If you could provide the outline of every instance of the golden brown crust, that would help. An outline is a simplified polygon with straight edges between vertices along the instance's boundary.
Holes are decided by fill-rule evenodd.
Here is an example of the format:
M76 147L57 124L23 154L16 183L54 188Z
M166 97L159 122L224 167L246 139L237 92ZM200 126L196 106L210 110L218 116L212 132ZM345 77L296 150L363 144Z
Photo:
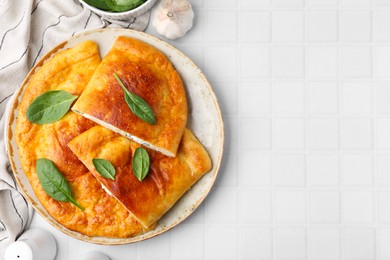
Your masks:
M165 150L167 155L175 156L187 121L187 102L184 87L179 75L165 55L155 48L141 41L132 38L118 37L113 47L105 57L83 93L72 109L88 116L96 122L102 121L112 126L112 130L123 134L126 133L141 139L156 147ZM151 125L141 120L132 113L125 101L123 91L112 74L117 73L127 88L132 92L143 98L150 106L156 115L156 125Z
M61 89L75 95L81 94L101 60L96 43L86 41L72 48L60 52L45 62L43 66L37 70L28 83L26 90L18 107L18 114L16 130L16 137L22 166L40 202L50 215L58 222L71 230L90 236L121 237L128 237L136 235L144 231L142 225L132 217L124 207L104 191L99 183L71 151L67 145L69 141L94 125L94 123L73 112L69 112L60 120L52 124L38 125L28 121L25 114L28 107L37 96L49 90ZM53 161L68 181L75 199L84 207L85 211L80 210L70 203L56 201L48 196L43 190L36 175L35 165L38 158L47 158Z
M211 169L211 161L206 151L190 130L185 129L176 158L165 156L160 153L150 150L148 152L150 157L151 165L149 175L141 182L135 177L132 171L132 154L139 145L120 135L100 126L95 126L77 137L69 143L69 147L88 168L92 173L109 191L115 197L146 227L153 224L174 205L175 202L202 176ZM108 160L113 164L116 170L116 175L114 181L102 177L95 169L92 162L93 158L99 158Z

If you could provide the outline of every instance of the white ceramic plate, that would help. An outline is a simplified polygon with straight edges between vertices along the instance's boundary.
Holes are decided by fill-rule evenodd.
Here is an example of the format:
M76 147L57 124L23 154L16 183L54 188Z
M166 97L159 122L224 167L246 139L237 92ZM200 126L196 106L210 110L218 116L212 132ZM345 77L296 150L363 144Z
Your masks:
M7 148L12 168L18 184L25 196L39 214L55 227L66 234L81 240L99 244L125 244L143 240L161 234L183 221L196 209L205 198L210 190L216 178L222 158L224 137L223 124L220 110L215 96L209 83L201 71L190 59L170 45L150 35L136 31L120 29L90 31L80 34L59 45L41 59L27 76L19 90L15 93L13 101L10 107L5 133L7 144ZM15 131L16 119L18 115L17 108L29 79L35 70L54 54L66 48L72 47L85 40L92 40L98 43L102 58L108 52L119 35L137 38L157 48L165 53L182 77L186 90L189 108L189 120L187 126L192 130L209 152L213 165L213 169L200 180L177 202L171 210L160 219L156 228L149 232L132 238L120 239L115 239L103 237L89 237L70 230L59 224L47 213L35 195L27 178L22 169L14 133Z

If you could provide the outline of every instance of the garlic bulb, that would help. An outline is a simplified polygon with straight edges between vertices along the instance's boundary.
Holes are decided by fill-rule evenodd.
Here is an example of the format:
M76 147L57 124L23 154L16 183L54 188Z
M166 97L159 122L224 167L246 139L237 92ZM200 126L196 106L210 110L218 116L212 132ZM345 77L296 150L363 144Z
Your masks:
M157 31L162 35L169 39L175 39L183 36L192 28L194 15L191 4L186 0L161 0L157 6L154 11L152 19L152 24Z

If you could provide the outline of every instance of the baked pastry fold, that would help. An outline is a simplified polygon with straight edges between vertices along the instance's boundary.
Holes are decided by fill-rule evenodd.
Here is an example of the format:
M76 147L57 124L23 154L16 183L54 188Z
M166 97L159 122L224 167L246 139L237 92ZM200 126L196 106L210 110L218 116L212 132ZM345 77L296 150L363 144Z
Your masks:
M96 179L68 147L68 142L88 129L95 125L95 123L75 113L70 111L60 120L50 124L34 124L27 120L26 115L27 108L36 97L50 90L63 90L75 95L81 94L101 60L96 42L86 41L72 48L60 52L49 58L35 70L30 78L18 108L18 114L16 126L16 138L21 162L24 172L28 178L37 197L45 209L57 222L71 230L90 236L116 237L121 238L134 236L146 230L118 201L107 194ZM46 158L52 160L68 182L75 199L85 210L81 210L69 202L59 202L48 196L43 189L36 174L36 161L40 158Z
M85 90L72 108L76 112L96 122L101 125L127 137L134 141L171 157L175 156L184 130L186 125L188 113L186 95L181 78L168 59L164 54L152 46L136 39L120 36L102 61ZM129 91L144 99L153 110L156 120L156 124L150 124L141 120L129 108L124 97L124 92L114 75L115 72Z
M185 129L176 157L169 157L155 151L148 149L151 164L149 173L141 183L135 176L132 171L132 156L136 148L140 145L106 128L99 126L95 126L72 140L69 144L70 148L87 167L105 188L105 190L124 205L144 227L148 227L153 224L174 205L177 200L198 180L211 169L211 161L209 155L201 144L189 129ZM103 177L95 170L92 160L95 158L109 160L116 170L115 180L111 180Z

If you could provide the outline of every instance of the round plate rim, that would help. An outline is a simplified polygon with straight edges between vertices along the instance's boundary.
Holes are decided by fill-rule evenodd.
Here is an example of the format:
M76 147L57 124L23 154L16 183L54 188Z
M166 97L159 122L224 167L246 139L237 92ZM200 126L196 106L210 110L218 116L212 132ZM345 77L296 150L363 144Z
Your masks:
M222 160L224 141L224 124L219 104L210 84L203 72L198 68L192 60L176 48L162 40L156 37L146 33L128 29L112 28L108 29L100 29L85 31L74 36L64 41L53 48L38 61L29 72L18 89L12 97L6 119L4 132L6 141L6 149L13 173L13 174L21 192L36 212L55 228L65 234L76 239L86 242L103 245L120 245L133 243L142 241L156 236L162 234L176 226L189 217L200 205L205 199L210 192L214 184L219 172ZM16 151L12 151L12 144L14 137L12 126L14 119L14 114L17 113L18 99L22 94L31 77L35 72L44 62L52 57L56 53L61 50L69 43L79 38L87 37L90 35L101 34L107 32L116 32L120 35L128 36L135 35L143 38L147 38L153 41L157 44L169 49L187 61L188 64L196 71L208 90L217 111L220 128L219 136L221 137L219 151L217 161L213 163L213 170L206 174L214 174L207 189L197 201L193 205L192 210L185 214L169 226L164 227L156 232L152 230L140 235L134 237L128 238L89 237L76 231L73 231L60 224L45 211L38 207L40 204L39 200L36 202L31 198L23 186L22 182L16 174L18 171L14 161L14 153L19 159L19 153Z

